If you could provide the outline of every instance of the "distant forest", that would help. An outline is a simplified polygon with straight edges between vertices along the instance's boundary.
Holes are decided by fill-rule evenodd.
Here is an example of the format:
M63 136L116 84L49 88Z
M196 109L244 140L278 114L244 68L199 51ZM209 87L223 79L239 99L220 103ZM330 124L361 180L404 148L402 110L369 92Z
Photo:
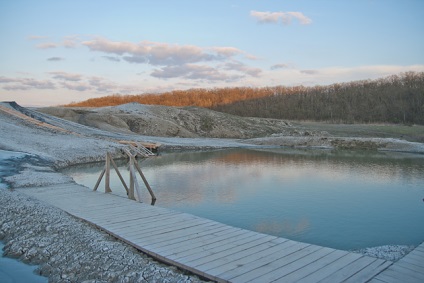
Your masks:
M239 88L193 89L181 91L174 91L161 94L129 95L125 96L115 95L93 99L78 103L73 103L65 106L97 107L117 105L132 102L148 104L175 106L196 106L236 115L249 117L258 117L295 120L307 120L324 121L338 123L387 123L424 124L424 72L409 72L374 80L365 80L321 86L307 87L303 86L289 87L282 86L258 88Z

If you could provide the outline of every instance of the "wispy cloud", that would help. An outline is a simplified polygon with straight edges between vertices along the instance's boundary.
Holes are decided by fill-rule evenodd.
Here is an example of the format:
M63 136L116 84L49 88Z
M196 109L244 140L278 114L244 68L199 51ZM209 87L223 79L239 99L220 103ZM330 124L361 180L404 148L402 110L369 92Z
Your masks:
M225 64L224 67L227 70L234 70L245 74L254 77L259 77L262 72L262 69L248 66L238 61L233 61Z
M46 36L32 35L27 37L29 38L27 39L32 40L41 40L48 39L48 37Z
M68 81L79 81L81 80L83 76L81 74L77 74L65 72L60 71L57 71L53 72L49 72L48 74L52 75L53 78L56 79Z
M3 76L1 77L0 78L0 84L3 84L2 88L6 90L18 90L39 89L54 89L56 88L55 84L48 80L39 80L31 78L8 78Z
M58 44L51 42L47 43L43 43L36 45L37 48L42 49L48 49L57 48L58 46Z
M273 70L284 69L291 68L293 67L289 64L283 63L279 63L281 64L276 64L271 66L270 69Z
M238 79L242 77L241 75L231 74L221 71L218 69L207 65L185 64L187 65L175 66L167 66L160 69L154 70L150 75L157 78L165 79L174 78L181 78L193 80L212 81L233 81Z
M300 70L300 73L310 75L315 75L319 73L319 71L317 70Z
M114 56L103 56L101 57L110 61L116 62L120 62L122 60L118 57Z
M294 19L298 20L300 24L305 25L311 24L312 20L311 19L300 12L273 12L265 11L267 12L256 11L252 11L251 10L250 15L254 18L260 23L277 23L281 22L284 25L290 25Z
M51 57L46 60L48 61L61 61L66 60L64 58L60 57Z

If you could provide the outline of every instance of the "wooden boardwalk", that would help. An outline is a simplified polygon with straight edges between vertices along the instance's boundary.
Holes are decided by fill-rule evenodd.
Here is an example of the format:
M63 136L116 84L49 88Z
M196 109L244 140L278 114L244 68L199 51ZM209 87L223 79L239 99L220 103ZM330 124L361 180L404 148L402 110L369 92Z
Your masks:
M114 195L94 192L85 187L71 183L46 187L22 188L21 191L67 212L94 225L142 251L162 261L218 282L366 282L370 280L377 282L402 282L399 276L424 281L423 273L424 249L422 245L407 257L395 264L391 262L344 251L294 241L237 228L184 213L140 203Z

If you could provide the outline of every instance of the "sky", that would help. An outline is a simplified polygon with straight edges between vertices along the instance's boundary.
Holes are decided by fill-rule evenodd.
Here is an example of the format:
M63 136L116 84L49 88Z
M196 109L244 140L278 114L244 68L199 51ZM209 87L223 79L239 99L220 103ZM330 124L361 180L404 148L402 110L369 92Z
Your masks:
M166 91L196 88L290 86L301 85L310 86L377 78L409 71L424 72L424 0L190 0L119 0L68 0L0 0L0 101L15 101L24 106L46 106L59 105L114 94L162 93Z

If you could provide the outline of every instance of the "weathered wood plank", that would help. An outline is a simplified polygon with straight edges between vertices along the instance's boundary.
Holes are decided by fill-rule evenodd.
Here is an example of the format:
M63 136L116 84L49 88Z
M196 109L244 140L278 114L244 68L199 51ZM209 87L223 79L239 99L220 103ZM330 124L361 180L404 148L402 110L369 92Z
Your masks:
M274 282L272 281L280 282L279 280L283 277L303 268L308 265L320 259L334 251L333 249L327 248L321 248L317 250L294 261L287 264L282 265L282 266L275 269L262 276L255 279L255 282Z
M251 233L246 233L242 230L236 235L232 237L224 237L221 241L208 245L203 246L199 252L192 252L188 251L188 253L178 254L178 261L184 263L193 262L197 262L198 259L202 258L219 253L223 251L227 250L236 246L245 244L260 238L260 235L256 235Z
M205 252L209 249L213 249L214 246L219 246L222 241L227 240L231 237L239 236L244 234L242 229L226 229L219 232L196 239L192 242L177 246L175 244L168 247L157 247L155 250L162 253L163 255L173 259L178 259L186 256L200 253Z
M318 259L286 275L285 275L274 282L296 282L314 272L320 269L337 260L349 252L337 250L331 250L329 253Z
M338 270L329 276L325 278L321 281L319 282L341 282L353 276L362 270L362 269L376 261L378 259L363 256L358 259L350 264Z
M243 243L243 241L238 245L215 253L211 255L195 259L187 262L191 265L202 270L206 271L220 265L224 262L228 262L226 258L231 258L232 255L245 252L246 250L250 255L250 252L258 251L256 248L259 246L264 244L269 247L269 243L272 238L266 235L261 235L257 237L249 237L250 241ZM185 260L180 260L183 262Z
M299 282L305 283L314 282L318 282L329 276L334 273L343 268L351 264L362 256L358 254L353 253L349 253L337 260L314 272L303 278L299 279L298 283Z
M308 255L318 251L323 248L313 245L309 245L295 252L283 257L269 263L260 267L240 275L231 279L231 282L269 282L263 279L271 272L277 269L283 269L283 267L295 261Z
M371 264L367 266L359 272L349 278L344 282L346 283L367 282L386 269L394 263L382 260L376 260Z
M254 270L270 263L278 259L288 255L297 251L304 248L310 245L306 244L288 240L276 246L270 251L256 257L253 255L249 257L246 257L247 261L246 263L239 265L235 268L229 267L229 269L217 275L219 277L224 279L229 280L240 275Z
M418 278L414 277L414 273L402 273L391 268L389 268L374 278L382 281L390 283L392 282L396 282L396 283L400 282L417 283L422 283L423 279Z
M269 254L269 250L273 250L277 244L273 242L275 240L267 241L262 243L258 242L250 247L246 247L245 249L241 249L226 256L220 257L206 263L198 267L213 275L218 275L228 270L230 265L236 268L242 265L246 262L250 262L253 256L260 257L262 253Z
M205 223L199 222L201 223L188 223L183 226L180 226L178 230L177 229L161 230L156 230L150 233L144 233L136 236L136 238L127 237L127 238L138 242L143 244L143 246L147 246L151 244L157 244L155 243L165 242L169 240L179 236L181 232L184 233L188 230L194 229L195 230L199 228L207 228L209 225L209 223Z
M147 247L155 249L160 251L164 249L168 251L178 248L180 248L183 250L194 248L193 244L197 242L204 241L208 240L209 241L214 237L227 234L230 228L219 223L213 223L207 228L199 228L198 231L194 230L190 230L186 233L182 233L174 238L167 241L166 244L160 242L152 244L147 245Z

